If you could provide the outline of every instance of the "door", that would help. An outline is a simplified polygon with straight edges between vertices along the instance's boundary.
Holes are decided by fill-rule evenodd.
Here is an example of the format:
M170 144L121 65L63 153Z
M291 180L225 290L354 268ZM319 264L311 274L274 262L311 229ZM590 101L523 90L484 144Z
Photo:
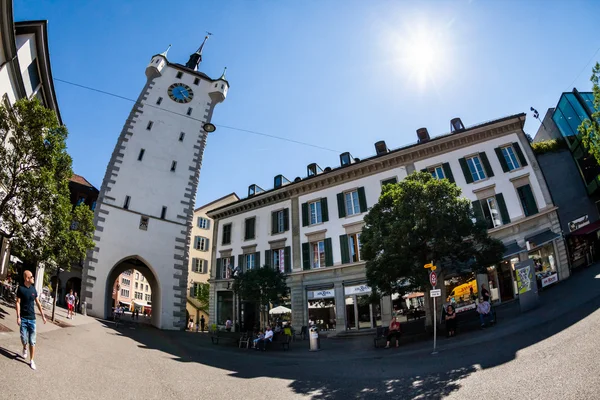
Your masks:
M500 263L500 267L497 272L498 278L498 283L500 291L500 298L502 302L504 301L513 300L514 296L512 272L511 264L507 261L503 261Z

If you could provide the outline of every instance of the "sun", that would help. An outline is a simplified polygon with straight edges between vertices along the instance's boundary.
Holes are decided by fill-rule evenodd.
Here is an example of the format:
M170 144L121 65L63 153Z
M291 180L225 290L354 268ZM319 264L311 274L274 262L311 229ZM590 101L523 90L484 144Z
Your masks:
M408 38L405 48L404 58L407 69L421 80L426 80L437 69L438 56L442 54L438 40L431 35L423 34L418 34L416 37Z

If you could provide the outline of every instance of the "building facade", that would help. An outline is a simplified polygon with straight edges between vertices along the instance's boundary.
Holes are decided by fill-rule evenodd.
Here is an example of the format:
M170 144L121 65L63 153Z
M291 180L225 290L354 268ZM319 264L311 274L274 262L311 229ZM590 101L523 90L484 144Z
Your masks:
M58 120L62 123L53 83L48 47L47 21L32 21L14 22L12 0L0 0L0 98L4 107L11 107L17 100L36 98L46 107L52 110L56 113ZM10 241L0 234L1 238L0 253L0 279L7 277L10 258ZM36 275L36 281L43 282L43 270L37 270ZM4 138L2 145L6 145L6 138Z
M538 160L557 206L562 228L567 241L570 265L573 269L589 265L600 258L600 242L596 233L600 228L600 167L595 159L583 146L578 128L585 119L591 119L595 110L592 92L580 92L573 88L574 91L562 94L556 107L549 109L534 139L534 143L558 138L560 147L547 151L539 150Z
M152 301L152 294L149 282L140 271L134 270L125 270L114 283L113 288L113 295L114 305L123 307L130 311L136 310L141 312L146 311L147 314L151 315Z
M471 200L476 216L487 223L490 235L501 240L506 248L504 260L498 265L488 266L486 275L462 277L445 275L442 296L449 301L452 296L464 310L475 305L458 291L475 280L488 286L494 301L506 301L518 297L513 266L522 261L534 258L539 289L569 276L567 257L556 210L540 169L523 130L525 115L519 114L467 128L458 119L452 120L452 133L431 139L426 129L418 130L419 143L390 151L384 142L375 143L376 155L361 161L347 153L340 154L340 167L322 169L314 163L307 167L307 177L291 182L280 176L275 177L273 189L266 191L255 185L250 186L247 198L210 211L208 215L214 219L215 233L212 246L214 265L211 271L211 323L221 324L230 317L244 330L256 323L251 307L232 293L232 271L243 271L265 265L287 272L291 294L292 322L296 329L313 322L324 329L340 332L388 324L392 314L407 306L407 299L385 297L379 302L372 303L369 299L370 289L366 282L365 263L360 256L360 235L367 210L377 202L383 185L398 182L415 171L427 171L436 177L454 182L462 189L463 196Z
M209 274L212 264L210 254L210 246L213 237L214 225L212 220L207 216L207 212L211 209L220 207L239 200L239 197L234 193L232 193L200 207L194 211L193 224L191 235L192 242L189 248L189 262L188 277L187 300L186 309L189 316L195 324L200 320L201 316L205 316L205 320L208 324L209 315L203 309L202 305L197 298L203 284L209 283Z
M215 106L225 99L229 86L223 75L215 80L198 70L207 36L204 42L185 65L171 62L167 59L167 52L153 56L146 69L147 81L125 124L108 165L95 212L95 237L96 247L87 258L84 273L84 293L89 315L106 318L111 313L113 284L122 272L135 269L143 273L150 284L153 298L152 324L162 329L182 329L185 325L188 272L188 256L195 199L203 154L208 134L216 128L210 122Z

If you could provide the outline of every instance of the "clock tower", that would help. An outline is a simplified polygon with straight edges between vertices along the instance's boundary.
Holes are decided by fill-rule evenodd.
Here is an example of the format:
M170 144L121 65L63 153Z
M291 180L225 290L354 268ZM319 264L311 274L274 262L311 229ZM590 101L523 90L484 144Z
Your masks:
M95 211L95 248L89 253L85 264L81 297L85 299L87 314L103 318L109 317L116 304L116 291L127 291L134 300L129 306L133 308L151 310L152 325L162 329L181 329L185 327L187 292L188 251L195 200L203 153L208 135L215 128L210 122L215 106L226 98L229 86L224 73L219 79L213 79L198 70L208 36L185 65L170 62L167 58L168 51L153 56L146 70L147 81L131 111L118 138L106 171ZM137 288L127 279L114 283L121 273L134 269L144 276L151 291L151 301L144 286Z

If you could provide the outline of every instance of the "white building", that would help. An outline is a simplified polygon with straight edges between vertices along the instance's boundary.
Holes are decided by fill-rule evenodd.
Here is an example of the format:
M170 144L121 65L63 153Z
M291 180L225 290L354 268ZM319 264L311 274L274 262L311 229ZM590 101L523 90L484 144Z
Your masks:
M0 0L0 98L4 107L10 107L20 99L37 97L43 105L56 113L58 120L62 123L55 93L48 49L47 21L33 21L13 22L13 6L11 0ZM0 251L0 280L7 276L10 256L10 242L2 236ZM39 269L36 273L36 285L40 292L43 279L43 269Z
M249 329L257 322L252 311L253 307L236 298L231 290L231 277L223 268L255 268L264 264L274 265L289 274L288 283L291 289L292 323L298 329L313 320L324 329L341 331L375 327L389 322L393 309L401 310L407 304L400 299L383 298L380 303L370 304L366 297L372 290L366 285L365 264L360 257L360 234L365 213L378 199L383 185L401 180L414 171L425 170L440 178L447 178L461 187L464 196L473 202L475 214L486 221L491 235L503 241L506 247L505 260L497 266L488 266L488 275L447 276L442 292L467 307L473 306L457 293L463 282L476 282L488 285L495 302L516 298L514 264L529 258L539 261L538 284L544 286L569 276L566 253L556 212L545 182L522 128L526 114L518 114L465 129L459 118L452 121L452 133L431 139L426 129L419 129L419 143L390 151L384 142L375 143L376 155L364 160L355 159L348 153L340 154L340 167L320 169L315 163L308 166L306 179L296 178L293 183L276 176L274 189L263 191L255 185L250 186L248 198L210 211L208 215L214 219L213 256L217 266L212 271L211 323L222 324L228 316L241 323L242 329Z
M185 327L186 294L188 279L188 252L195 199L207 133L215 129L210 122L215 106L225 99L229 86L224 74L216 80L197 70L207 36L201 47L190 58L186 66L168 61L166 52L153 56L146 70L147 81L122 130L108 165L95 212L96 247L87 258L83 279L84 295L90 315L106 318L111 312L112 284L124 270L134 269L143 273L150 284L153 299L152 324L162 329L176 329Z
M235 193L231 193L198 208L194 211L191 238L191 244L189 247L189 257L187 302L186 308L190 318L197 324L203 314L207 327L209 315L201 310L201 305L197 299L200 284L204 284L208 283L211 267L210 246L212 242L214 226L213 221L207 216L207 212L211 209L223 206L239 200L239 198Z

